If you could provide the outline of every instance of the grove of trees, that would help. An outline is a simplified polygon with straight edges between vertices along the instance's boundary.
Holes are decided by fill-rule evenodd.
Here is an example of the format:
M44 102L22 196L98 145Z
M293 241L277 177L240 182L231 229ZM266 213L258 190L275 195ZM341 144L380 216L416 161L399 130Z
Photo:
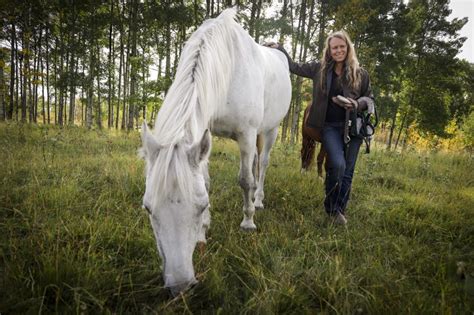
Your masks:
M112 128L129 130L138 127L143 117L152 122L172 81L182 48L187 38L205 19L216 16L226 7L237 6L242 24L259 44L271 39L283 43L295 59L302 62L320 58L324 40L329 32L344 28L351 36L355 44L361 64L369 71L376 96L382 128L386 131L388 148L395 147L415 129L424 134L448 138L447 127L461 128L465 123L472 127L474 96L474 65L456 57L465 39L458 34L468 19L450 19L449 0L413 0L409 1L389 0L279 0L275 1L189 0L110 0L104 1L82 0L3 0L0 9L0 119L36 123L66 125L83 125L89 128ZM303 110L309 100L310 85L296 76L293 80L293 97L290 110L282 124L282 141L294 143L298 138Z

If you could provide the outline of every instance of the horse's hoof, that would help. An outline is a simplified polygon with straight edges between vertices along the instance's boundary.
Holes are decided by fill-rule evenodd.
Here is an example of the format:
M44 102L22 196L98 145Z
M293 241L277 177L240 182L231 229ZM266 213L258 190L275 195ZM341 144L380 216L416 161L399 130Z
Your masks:
M256 210L263 210L264 208L263 202L261 201L255 201L254 204Z
M240 227L241 231L246 232L250 232L248 233L256 231L256 227Z
M246 223L248 224L241 223L240 228L242 231L249 232L255 231L257 228L255 224L253 223Z

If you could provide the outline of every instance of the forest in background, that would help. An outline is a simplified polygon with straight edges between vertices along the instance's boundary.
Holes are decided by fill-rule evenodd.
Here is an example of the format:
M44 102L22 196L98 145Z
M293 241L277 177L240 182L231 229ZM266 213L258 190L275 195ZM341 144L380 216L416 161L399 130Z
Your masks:
M305 0L251 1L213 0L199 1L139 0L77 1L73 0L51 1L17 1L7 0L2 2L0 17L2 24L0 35L0 119L35 123L85 126L89 128L110 128L131 130L138 127L144 118L152 123L173 78L183 45L188 37L205 19L216 16L226 7L237 6L240 22L258 44L271 40L283 43L294 59L301 62L320 58L326 36L333 30L345 29L353 40L361 63L370 73L377 103L383 139L389 149L412 142L426 142L430 148L437 148L444 139L459 139L457 146L472 152L474 141L474 65L456 57L465 39L458 34L468 18L450 20L449 0L414 0L407 2L396 0ZM283 142L296 143L303 110L310 98L311 86L301 78L292 76L293 96L290 110L282 123L281 138Z

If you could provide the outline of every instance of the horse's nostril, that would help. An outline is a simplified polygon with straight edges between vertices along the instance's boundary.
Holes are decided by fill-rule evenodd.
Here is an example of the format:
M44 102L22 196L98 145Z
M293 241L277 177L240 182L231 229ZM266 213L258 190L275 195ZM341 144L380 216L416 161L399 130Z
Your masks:
M179 296L178 295L182 292L183 292L188 288L188 284L180 284L182 285L172 286L174 287L169 287L170 292L173 297Z

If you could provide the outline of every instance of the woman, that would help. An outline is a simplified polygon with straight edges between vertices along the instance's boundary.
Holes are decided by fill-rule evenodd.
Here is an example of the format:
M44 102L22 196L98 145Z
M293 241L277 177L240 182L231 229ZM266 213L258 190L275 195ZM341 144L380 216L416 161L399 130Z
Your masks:
M345 214L350 192L356 162L362 139L358 137L345 138L349 135L344 134L347 118L346 112L355 110L360 111L366 110L369 104L373 107L373 96L367 71L360 67L353 45L347 33L342 30L329 35L326 41L322 60L299 64L294 62L282 46L270 43L270 47L277 48L287 55L290 71L294 74L313 79L313 100L311 110L306 124L313 132L312 137L321 142L327 153L329 163L325 180L325 191L326 195L324 204L327 214L334 218L335 223L345 225L347 221Z

